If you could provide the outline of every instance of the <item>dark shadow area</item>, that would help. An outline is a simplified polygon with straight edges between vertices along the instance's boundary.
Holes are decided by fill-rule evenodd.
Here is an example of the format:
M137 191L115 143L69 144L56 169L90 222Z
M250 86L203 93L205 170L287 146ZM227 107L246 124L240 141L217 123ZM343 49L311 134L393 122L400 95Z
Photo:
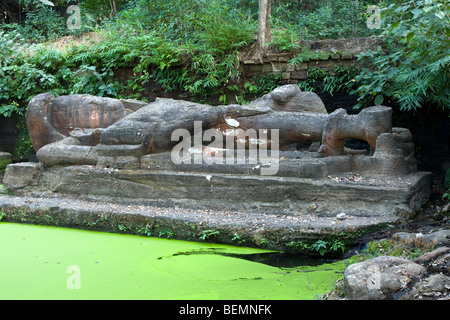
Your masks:
M219 249L209 248L211 249L196 250L192 251L180 252L174 254L171 256L208 254L214 254L236 258L264 264L281 268L291 268L301 266L317 266L326 263L331 263L337 260L326 259L315 257L306 256L284 252L273 252L250 254L239 254L224 252ZM162 259L163 257L157 258Z
M283 252L271 252L269 253L247 254L224 254L224 255L247 260L250 261L264 264L276 267L280 267L289 268L301 266L317 266L326 263L330 263L335 262L335 260L325 259L315 257L311 257L294 254Z

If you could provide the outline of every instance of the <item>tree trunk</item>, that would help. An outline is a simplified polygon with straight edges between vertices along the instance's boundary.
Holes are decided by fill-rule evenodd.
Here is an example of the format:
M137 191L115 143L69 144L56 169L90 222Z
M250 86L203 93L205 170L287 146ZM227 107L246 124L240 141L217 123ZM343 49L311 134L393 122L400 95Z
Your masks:
M111 13L111 17L115 16L117 14L116 1L114 0L110 0Z
M259 10L258 33L258 46L260 50L264 50L264 44L271 42L271 29L270 25L271 5L271 0L259 0Z

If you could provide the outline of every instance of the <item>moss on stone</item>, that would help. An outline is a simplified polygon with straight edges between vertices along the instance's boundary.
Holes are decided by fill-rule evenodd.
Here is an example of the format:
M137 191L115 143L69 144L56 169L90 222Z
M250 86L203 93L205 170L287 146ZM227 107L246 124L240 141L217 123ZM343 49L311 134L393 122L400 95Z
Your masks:
M0 159L0 173L5 171L6 166L11 163L12 163L12 159L11 158L7 158L5 159Z

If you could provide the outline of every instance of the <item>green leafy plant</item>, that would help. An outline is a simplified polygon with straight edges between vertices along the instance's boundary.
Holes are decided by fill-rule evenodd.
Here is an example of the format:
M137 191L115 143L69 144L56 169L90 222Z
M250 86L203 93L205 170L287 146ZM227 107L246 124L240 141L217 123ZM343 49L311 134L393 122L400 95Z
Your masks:
M220 234L221 233L217 230L211 229L207 229L209 230L202 230L200 235L199 238L199 239L204 240L206 240L212 237L214 237Z
M267 246L271 244L271 241L266 238L261 238L260 243L259 241L259 245L265 247L263 246Z
M232 239L230 240L239 244L241 244L245 243L246 240L245 239L242 235L236 233ZM261 242L260 243L261 245Z
M267 73L269 74L258 75L253 78L256 87L254 91L254 93L258 96L259 96L263 95L272 91L281 84L280 79L281 81L281 75L276 73Z
M144 226L146 227L140 227L142 228L136 227L136 231L138 234L142 234L146 236L150 236L149 237L152 235L152 231L149 225Z
M57 13L53 8L53 3L46 0L24 0L23 2L26 18L23 24L17 26L17 30L27 38L33 40L33 42L42 42L51 39L55 39L63 35L65 35L67 30L64 18Z
M320 255L324 255L328 250L328 244L326 241L322 240L318 240L307 248L316 251L320 253Z
M371 30L366 27L366 10L368 5L374 5L373 1L361 0L333 0L335 1L321 0L285 1L281 0L273 3L272 16L274 28L288 26L289 33L294 34L294 39L332 39L356 37L368 36L378 34L379 30Z
M126 232L130 230L132 228L123 224L117 224L116 226L118 230L122 232Z
M331 94L339 91L343 91L348 93L353 91L357 86L355 78L359 71L354 67L345 67L338 65L331 74L327 75L323 78L323 88L322 90Z
M1 114L6 117L9 117L15 114L22 116L24 115L24 111L17 102L13 100L10 104L4 104L0 106L0 114Z
M299 240L297 241L292 241L287 244L286 247L296 251L310 251L319 253L322 256L330 253L334 254L340 251L343 253L345 250L345 242L344 238L347 236L343 233L336 235L334 235L329 239L324 240L320 239L310 244L304 242Z
M318 81L322 81L327 75L327 73L322 69L318 67L309 67L308 70L308 77L306 80L299 82L298 86L299 86L301 90L306 91L316 91L317 89L317 83Z
M173 230L167 228L162 230L159 233L159 237L165 238L169 238L168 239L173 237L174 235L174 234Z
M112 96L116 96L117 94L116 88L112 82L113 71L105 68L98 72L94 66L81 65L76 74L72 90L72 93L76 94L79 93L83 93L101 96L107 95Z
M24 116L25 112L25 104L36 94L51 90L56 84L56 78L52 73L51 67L53 61L50 54L38 58L39 54L43 52L36 49L27 44L18 32L7 33L1 30L0 31L0 113L6 117L15 116Z
M450 75L448 71L450 64L450 5L448 1L440 0L421 0L417 1L403 0L391 4L384 7L382 13L383 23L387 26L381 35L385 41L385 47L380 46L375 50L370 50L358 56L363 71L354 78L360 86L353 92L359 95L359 102L357 107L362 107L373 103L380 104L389 100L398 104L401 110L409 111L418 109L427 104L435 104L444 109L449 109L450 91L448 85Z
M265 45L268 46L273 46L282 51L295 51L301 48L301 46L298 41L298 35L290 28L283 27L283 28L280 27L273 30L273 40Z
M286 244L286 247L292 249L292 250L301 251L305 251L309 250L309 245L303 242L303 241L298 240L296 241L292 241Z

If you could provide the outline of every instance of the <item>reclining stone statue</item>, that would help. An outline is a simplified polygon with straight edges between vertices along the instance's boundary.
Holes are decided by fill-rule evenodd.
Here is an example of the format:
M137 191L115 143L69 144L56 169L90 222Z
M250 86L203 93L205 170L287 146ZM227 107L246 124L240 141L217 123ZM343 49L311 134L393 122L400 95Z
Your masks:
M195 122L201 122L203 130L216 129L223 133L235 129L278 130L278 144L280 149L293 143L302 142L317 142L321 144L317 156L324 157L344 155L344 144L346 139L353 138L366 141L371 146L374 157L369 161L385 162L393 157L397 159L395 171L404 172L414 169L413 148L411 136L407 129L392 128L392 109L384 106L377 106L364 109L358 115L349 115L341 108L328 115L319 97L315 94L302 92L297 85L284 85L246 105L231 105L211 106L180 100L158 98L155 102L147 104L139 102L96 97L87 95L78 95L55 97L48 93L38 95L30 101L27 113L27 122L31 139L39 160L46 165L101 165L105 163L104 159L114 162L117 157L134 157L136 168L140 168L140 158L146 155L171 151L178 142L172 140L172 133L178 129L184 129L191 134L195 134ZM133 105L135 111L127 110L124 105ZM388 167L392 164L390 160L383 166ZM270 135L266 142L271 143Z

